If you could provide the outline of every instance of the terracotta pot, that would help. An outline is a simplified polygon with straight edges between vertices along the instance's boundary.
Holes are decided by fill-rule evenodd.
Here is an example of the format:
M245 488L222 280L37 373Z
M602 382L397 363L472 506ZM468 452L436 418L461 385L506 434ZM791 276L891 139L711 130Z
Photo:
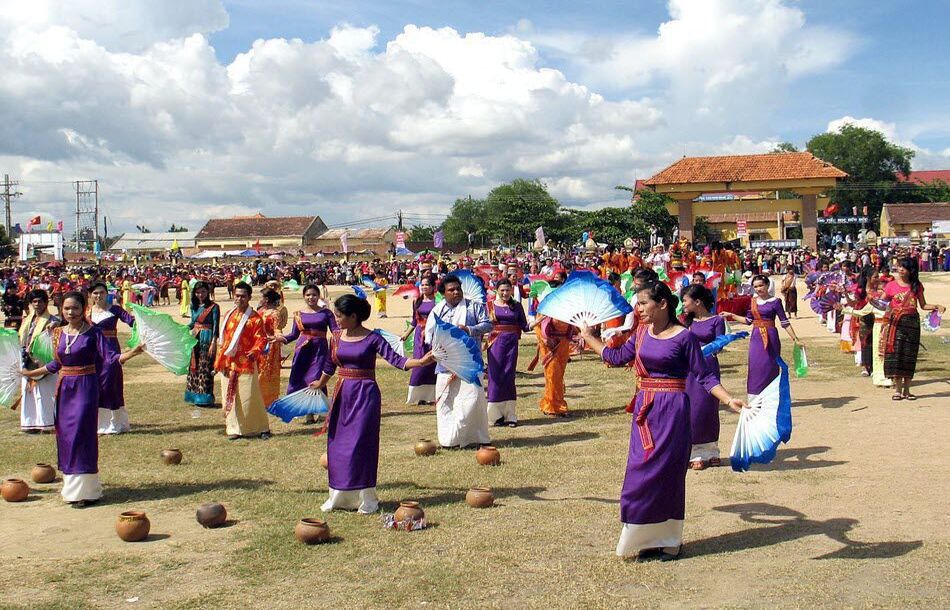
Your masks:
M308 545L324 543L328 541L330 536L330 531L326 522L318 519L308 518L303 518L296 524L294 532L298 541Z
M29 496L30 488L26 482L20 479L6 479L0 487L0 494L6 502L19 502L23 501Z
M200 505L196 512L196 519L204 528L213 528L218 527L225 523L227 516L227 512L224 506L219 503L205 503Z
M420 439L416 444L414 448L416 455L421 456L431 456L438 452L438 445L429 439Z
M328 453L325 452L321 455L320 460L320 464L324 469L328 469Z
M176 449L166 449L161 451L161 455L162 461L167 465L177 465L181 463L182 459L182 454L180 450Z
M117 520L115 527L117 535L124 541L129 542L135 542L143 540L148 536L150 529L150 522L145 512L139 511L127 511L120 514Z
M481 447L477 450L475 455L477 462L481 465L487 465L496 466L500 464L500 452L493 446L487 445Z
M472 487L466 494L465 500L468 505L475 508L486 508L492 506L494 502L494 497L490 488L486 487Z
M405 502L401 502L394 514L395 521L400 522L412 520L413 521L417 521L423 518L425 514L417 501L406 501Z
M36 465L32 468L31 475L32 480L36 483L44 484L53 482L56 477L56 469L48 464L41 463Z

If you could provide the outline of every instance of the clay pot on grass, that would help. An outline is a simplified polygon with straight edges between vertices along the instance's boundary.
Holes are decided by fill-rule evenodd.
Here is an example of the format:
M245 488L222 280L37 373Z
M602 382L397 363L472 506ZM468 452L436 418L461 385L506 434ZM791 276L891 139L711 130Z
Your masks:
M32 468L31 475L32 480L36 483L45 484L53 482L56 477L56 469L49 464L39 463Z
M116 532L120 539L127 542L135 542L143 540L148 536L150 529L150 522L145 512L139 511L127 511L120 514L115 525Z
M227 518L227 512L224 506L219 503L205 503L200 505L196 512L196 519L204 528L213 528L218 527L224 524Z
M412 521L418 521L425 517L425 513L417 501L405 501L401 502L394 514L394 519L397 522Z
M421 439L415 444L414 450L417 456L431 456L438 452L438 446L432 441L428 439Z
M330 537L330 533L329 528L325 521L311 518L304 518L297 523L294 530L295 536L301 543L310 545L324 543L328 541Z
M500 454L496 447L488 445L479 448L476 452L475 456L477 461L480 465L491 466L496 466L500 464Z
M494 497L490 488L486 487L473 487L466 493L465 500L468 505L474 508L486 508L492 506L494 502Z
M161 451L161 457L164 464L169 465L177 465L181 463L182 459L182 454L180 450L176 449L166 449Z
M0 494L6 502L20 502L26 500L30 492L30 488L26 482L20 479L15 479L11 478L5 480L0 488Z

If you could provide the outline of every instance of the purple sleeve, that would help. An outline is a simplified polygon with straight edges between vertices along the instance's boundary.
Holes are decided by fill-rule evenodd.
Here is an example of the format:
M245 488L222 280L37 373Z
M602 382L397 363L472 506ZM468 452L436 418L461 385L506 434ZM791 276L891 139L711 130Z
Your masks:
M717 316L714 325L714 336L717 337L726 334L726 326L725 319Z
M124 323L129 327L133 327L135 322L135 318L127 311L123 308L115 305L112 308L113 313Z
M298 326L298 320L296 316L294 316L293 321L292 328L290 333L283 336L286 342L290 343L297 340L300 335L300 330L301 330Z
M707 366L706 360L702 353L701 345L698 339L693 333L680 333L686 335L684 348L686 357L689 364L688 369L690 373L703 388L710 391L718 385L720 385L720 381L713 372L711 368Z
M514 306L517 313L518 320L517 324L524 332L528 332L529 330L527 321L523 306L521 302L514 302Z
M754 317L752 311L752 307L751 305L752 301L750 301L750 305L745 317L746 319L746 323L748 324L752 324L754 320ZM757 297L753 296L752 299L756 298Z
M61 363L56 359L54 357L54 360L47 364L46 368L49 373L58 373L62 367ZM58 343L53 346L54 353L58 351L59 347Z
M784 309L784 306L781 299L777 299L775 302L777 306L777 316L779 319L782 327L786 328L790 326L790 322Z
M617 348L613 348L605 347L602 354L603 361L615 367L622 366L633 360L636 356L636 347L637 333L633 333L623 345Z
M335 375L337 367L332 358L329 354L324 360L324 364L322 372L328 376L332 376ZM331 351L332 349L332 343L331 345Z
M327 311L328 323L328 327L331 332L334 332L340 330L336 322L335 316L328 309Z
M373 333L377 336L374 339L375 348L378 354L394 367L405 371L405 366L408 359L406 357L400 356L396 353L382 335L378 333Z

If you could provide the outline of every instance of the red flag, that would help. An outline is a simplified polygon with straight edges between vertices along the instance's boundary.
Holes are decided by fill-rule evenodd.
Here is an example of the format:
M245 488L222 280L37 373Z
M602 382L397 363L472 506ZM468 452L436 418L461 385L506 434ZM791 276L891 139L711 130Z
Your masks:
M33 218L28 222L28 226L38 225L41 224L41 216L38 215Z

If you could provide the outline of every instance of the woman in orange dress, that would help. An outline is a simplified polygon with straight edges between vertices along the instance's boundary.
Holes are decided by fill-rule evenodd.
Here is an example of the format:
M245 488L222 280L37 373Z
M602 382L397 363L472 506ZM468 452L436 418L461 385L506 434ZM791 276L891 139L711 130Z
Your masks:
M265 406L270 406L280 395L281 352L279 343L269 343L259 365L259 380L262 398ZM262 292L261 303L257 312L262 316L264 332L269 340L275 339L280 330L281 300L280 295L277 291L266 287Z
M534 326L538 341L540 362L544 368L545 388L539 405L541 412L550 417L569 417L569 410L564 396L565 392L564 376L567 364L570 357L572 341L575 331L574 327L566 323L548 317L540 316Z

